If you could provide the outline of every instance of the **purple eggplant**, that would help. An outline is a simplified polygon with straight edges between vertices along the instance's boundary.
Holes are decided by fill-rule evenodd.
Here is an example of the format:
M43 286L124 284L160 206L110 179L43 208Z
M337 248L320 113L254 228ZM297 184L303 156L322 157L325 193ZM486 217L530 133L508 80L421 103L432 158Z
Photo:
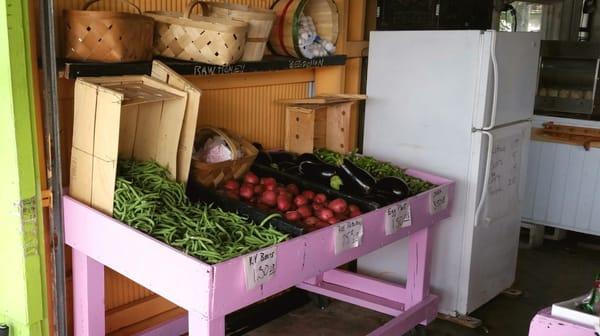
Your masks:
M375 178L368 173L364 170L358 167L350 161L348 159L344 159L340 167L352 181L362 189L364 193L368 193L373 186L376 182Z
M376 194L382 197L386 197L393 201L399 201L408 198L410 195L410 191L406 183L401 179L397 177L384 177L376 182L371 189L371 194Z

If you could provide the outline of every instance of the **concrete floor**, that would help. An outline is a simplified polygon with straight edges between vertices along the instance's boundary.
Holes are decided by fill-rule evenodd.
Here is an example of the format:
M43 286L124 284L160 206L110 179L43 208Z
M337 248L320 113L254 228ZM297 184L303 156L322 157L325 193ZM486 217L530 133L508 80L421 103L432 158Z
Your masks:
M482 319L484 328L468 329L439 319L427 327L427 336L472 336L476 335L497 336L514 336L527 335L530 321L537 311L556 302L582 294L590 289L596 272L600 271L600 251L579 247L578 242L591 239L582 235L570 234L566 241L558 242L546 241L543 247L536 249L520 249L517 276L514 287L523 291L523 296L516 298L500 296L472 313L472 316ZM327 309L321 310L314 305L309 304L293 311L247 334L251 336L294 335L335 336L362 336L388 321L390 317L341 302L333 302ZM594 242L600 246L600 242Z

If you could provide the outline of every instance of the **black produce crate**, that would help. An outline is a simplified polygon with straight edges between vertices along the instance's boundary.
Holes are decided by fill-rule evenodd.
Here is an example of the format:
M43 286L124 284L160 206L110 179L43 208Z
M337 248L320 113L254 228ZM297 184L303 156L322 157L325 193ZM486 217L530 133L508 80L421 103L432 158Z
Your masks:
M191 200L207 203L213 203L218 206L227 211L236 212L247 217L256 223L260 223L267 217L274 212L266 213L254 207L239 200L233 199L226 196L213 189L205 187L197 183L190 181L188 184L188 195ZM296 237L304 234L304 228L292 224L285 221L280 218L273 218L268 222L278 230L291 236Z
M379 203L352 195L347 194L315 182L304 179L298 176L282 172L271 167L255 163L251 169L254 173L260 177L273 177L280 183L288 184L293 183L298 185L300 189L308 189L325 194L329 199L342 198L346 200L347 202L355 204L360 208L362 212L369 212L381 207Z

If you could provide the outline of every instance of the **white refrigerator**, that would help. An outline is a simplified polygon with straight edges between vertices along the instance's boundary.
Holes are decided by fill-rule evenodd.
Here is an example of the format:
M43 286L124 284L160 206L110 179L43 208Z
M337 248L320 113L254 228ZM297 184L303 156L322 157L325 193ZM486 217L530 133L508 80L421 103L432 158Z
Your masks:
M527 150L537 84L540 38L537 33L509 33L490 31L379 31L371 33L369 51L364 143L364 153L404 166L427 170L456 181L455 200L451 217L433 228L431 278L432 292L440 295L440 312L448 314L468 314L511 286L515 278L520 226L520 201L523 197ZM406 241L400 241L359 259L358 271L393 281L404 281L406 277Z

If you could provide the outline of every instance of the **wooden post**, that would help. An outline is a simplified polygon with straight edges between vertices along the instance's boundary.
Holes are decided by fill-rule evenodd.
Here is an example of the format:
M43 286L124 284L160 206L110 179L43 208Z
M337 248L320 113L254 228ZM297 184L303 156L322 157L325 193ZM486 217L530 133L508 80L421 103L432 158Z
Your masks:
M210 320L203 316L197 313L193 312L188 312L189 328L189 336L225 336L225 318L221 317Z
M105 330L104 273L103 265L73 248L72 253L73 279L73 294L74 332L75 336L105 336Z
M429 242L429 228L425 228L409 236L409 257L406 287L408 294L407 300L405 308L408 309L423 301L429 294L430 266L430 252L431 248Z

